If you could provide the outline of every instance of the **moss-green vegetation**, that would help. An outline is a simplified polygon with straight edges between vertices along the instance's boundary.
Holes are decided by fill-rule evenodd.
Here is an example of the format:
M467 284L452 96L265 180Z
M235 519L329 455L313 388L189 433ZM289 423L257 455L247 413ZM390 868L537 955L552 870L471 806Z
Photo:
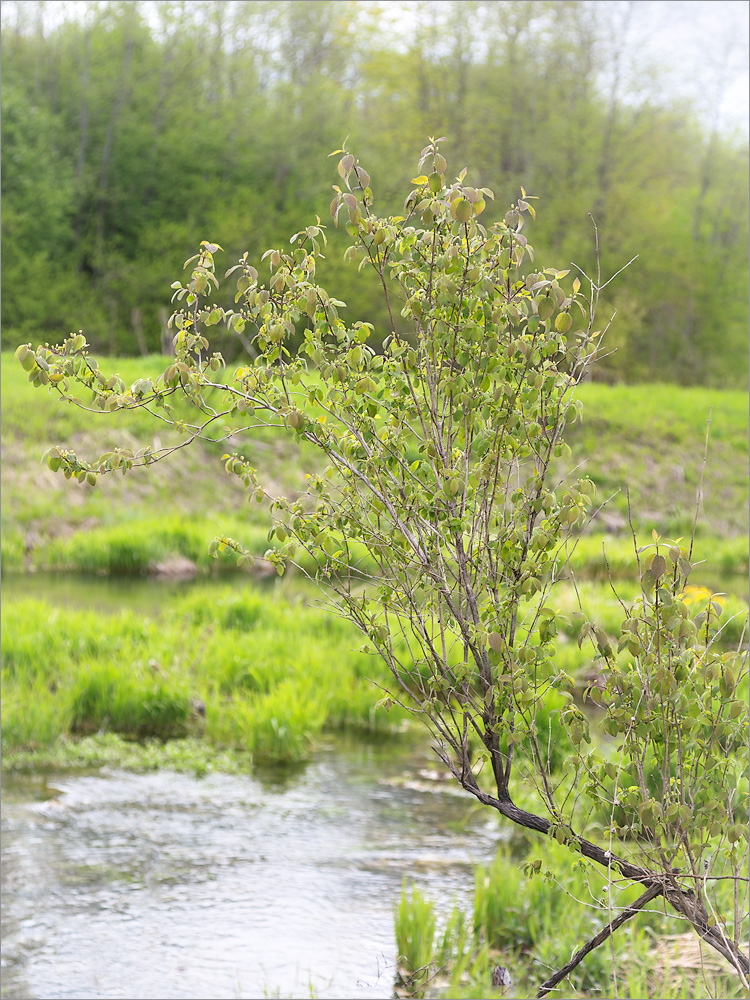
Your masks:
M48 746L23 749L19 747L13 748L3 766L8 771L25 773L49 770L57 772L69 769L98 769L104 767L116 767L139 772L163 769L192 773L200 776L213 771L235 773L248 771L254 764L252 757L240 748L219 748L198 737L186 737L165 742L156 737L137 741L129 740L113 732L94 733L85 739L62 735Z
M125 611L111 617L83 611L60 612L45 603L28 599L3 601L2 654L3 693L2 730L5 766L13 766L16 750L50 748L59 738L92 733L114 732L128 738L198 736L215 748L241 748L255 760L292 761L304 757L323 727L370 729L398 726L404 719L396 708L389 714L375 707L381 696L376 684L385 680L379 659L356 652L360 643L352 627L337 618L303 606L277 602L270 595L243 588L225 589L200 588L169 604L157 618L145 620Z
M395 907L395 926L405 995L420 996L439 988L441 997L454 998L471 997L534 996L541 982L559 968L610 919L609 902L615 913L640 895L637 884L622 890L607 882L606 873L582 859L571 867L569 849L544 838L537 842L525 842L521 855L505 846L490 865L476 867L473 911L467 916L458 906L441 922L435 905L415 888L404 885L399 903ZM567 997L678 998L741 997L743 988L728 966L704 948L701 956L697 937L667 917L662 903L654 902L643 913L618 929L615 967L610 949L606 944L591 952L558 988ZM711 896L718 912L732 912L730 883L717 882ZM511 970L512 990L494 990L490 986L492 970L498 964ZM727 927L728 935L747 936L747 921L741 928ZM529 868L539 861L539 875ZM613 972L618 983L615 994Z

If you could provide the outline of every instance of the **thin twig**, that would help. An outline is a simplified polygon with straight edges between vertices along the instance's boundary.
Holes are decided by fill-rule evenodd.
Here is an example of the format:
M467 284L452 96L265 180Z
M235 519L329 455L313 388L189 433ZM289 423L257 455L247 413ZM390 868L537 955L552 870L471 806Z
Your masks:
M710 407L706 430L704 454L699 485L696 497L696 508L692 532L688 559L692 561L692 555L701 501L702 499L704 476L707 463L709 435L713 407Z

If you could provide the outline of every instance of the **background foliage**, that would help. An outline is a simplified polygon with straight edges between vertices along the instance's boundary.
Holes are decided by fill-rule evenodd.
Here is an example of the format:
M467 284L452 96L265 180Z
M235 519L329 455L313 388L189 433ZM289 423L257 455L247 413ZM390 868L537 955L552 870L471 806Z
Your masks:
M747 273L747 141L721 132L660 90L658 77L628 79L622 62L634 36L626 5L583 2L455 2L401 5L332 2L196 3L152 3L150 18L140 2L80 3L52 24L41 3L6 3L3 10L2 59L3 238L2 317L6 332L56 340L81 326L95 349L119 355L159 350L169 285L201 236L219 241L231 259L247 248L251 257L327 211L330 165L325 156L346 136L379 180L377 212L397 212L416 136L448 135L452 165L473 164L469 183L493 187L500 207L516 196L520 185L542 197L544 210L528 234L542 256L592 269L592 212L600 229L605 270L612 271L639 252L625 282L615 283L604 309L620 313L608 343L618 349L596 369L599 379L738 386L746 383ZM382 340L389 330L375 294L342 262L343 240L334 234L320 279L351 305L351 314L374 323ZM244 349L235 337L221 346L228 358ZM407 21L385 16L397 6L411 9Z

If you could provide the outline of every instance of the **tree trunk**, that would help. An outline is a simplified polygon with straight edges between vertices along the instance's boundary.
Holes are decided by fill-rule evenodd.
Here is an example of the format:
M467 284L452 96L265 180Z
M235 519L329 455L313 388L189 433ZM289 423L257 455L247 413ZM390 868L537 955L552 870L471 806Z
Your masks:
M141 309L135 306L131 311L131 320L135 336L141 353L144 357L148 355L148 350L143 331Z
M633 11L633 1L629 1L621 23L617 31L618 41L615 47L613 57L613 78L610 93L608 110L597 173L598 181L598 192L593 213L598 223L603 219L611 183L611 174L613 162L612 149L612 140L619 108L619 96L622 68L622 60L627 47L627 35Z
M90 70L91 28L87 27L84 34L84 46L80 80L81 92L81 102L79 118L79 137L75 173L76 194L78 205L74 221L74 232L76 259L76 270L79 275L83 268L83 256L81 242L84 212L84 194L82 189L84 169L88 147L89 125L88 90Z
M168 315L166 307L160 307L159 311L160 329L160 344L162 356L174 356L174 351L173 338L171 332L168 327Z
M97 210L97 230L98 250L102 252L106 234L105 211L109 170L116 127L120 112L128 96L128 79L134 43L133 36L129 34L126 38L121 71L117 83L116 94L109 120L103 149L99 174L99 188Z

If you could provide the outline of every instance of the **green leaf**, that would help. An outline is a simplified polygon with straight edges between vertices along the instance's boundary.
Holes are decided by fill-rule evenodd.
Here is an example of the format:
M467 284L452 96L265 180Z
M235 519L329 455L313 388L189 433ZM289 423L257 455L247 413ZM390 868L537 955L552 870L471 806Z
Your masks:
M505 646L505 642L501 634L496 632L494 632L489 634L488 639L489 644L492 650L496 652L501 652Z
M662 555L654 555L650 568L653 579L658 580L663 575L666 570L666 561Z

